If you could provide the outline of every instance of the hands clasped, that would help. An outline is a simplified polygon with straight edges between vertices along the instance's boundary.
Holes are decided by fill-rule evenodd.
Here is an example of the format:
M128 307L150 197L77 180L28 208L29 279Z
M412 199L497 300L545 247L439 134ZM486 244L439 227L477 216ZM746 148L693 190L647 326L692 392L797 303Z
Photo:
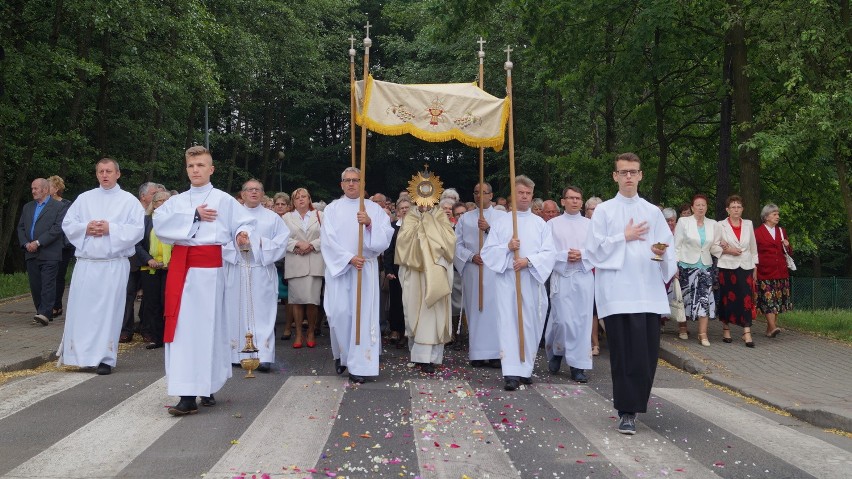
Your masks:
M89 236L101 237L109 234L109 222L105 220L92 220L87 224L86 231L86 235Z

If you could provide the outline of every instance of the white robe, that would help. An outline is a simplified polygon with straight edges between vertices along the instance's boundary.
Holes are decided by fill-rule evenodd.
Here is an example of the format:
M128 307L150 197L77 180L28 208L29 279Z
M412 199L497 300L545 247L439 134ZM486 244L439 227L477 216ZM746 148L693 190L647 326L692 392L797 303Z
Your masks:
M289 229L278 214L262 206L252 208L244 207L256 221L252 242L256 247L244 254L232 241L223 247L223 253L226 287L225 315L230 331L230 339L231 362L236 363L249 356L241 352L245 345L245 336L249 328L249 321L253 319L253 341L258 350L259 361L271 363L275 361L275 335L274 331L278 308L278 284L277 271L274 263L282 258L286 252L289 234ZM251 305L253 313L251 317L247 314Z
M507 247L513 236L513 222L510 214L502 216L490 225L491 230L481 252L482 259L486 266L497 273L494 288L498 314L502 369L503 376L531 377L548 305L544 283L551 273L555 260L555 250L550 231L543 219L526 210L517 212L519 249L520 258L529 258L529 267L520 270L524 339L524 361L520 361L515 273L513 269L514 254Z
M218 391L231 375L229 328L225 318L225 277L223 268L188 268L173 342L165 344L165 364L168 394L174 396L207 396ZM251 236L255 221L248 211L232 197L209 184L193 188L169 199L153 213L154 229L162 243L190 246L211 245L224 245L233 240L238 232L249 231L253 252L257 251L257 243ZM195 208L205 203L218 213L214 222L194 222Z
M77 262L72 274L63 338L58 349L59 363L85 367L97 366L102 362L110 366L116 366L118 345L126 299L126 289L130 268L128 258L135 253L135 245L142 239L144 228L144 210L138 200L131 194L124 191L117 184L107 191L101 187L82 193L69 208L61 225L67 238L76 248ZM109 224L109 234L101 237L86 236L87 224L93 220L106 220Z
M325 207L321 233L322 254L325 264L325 283L324 306L329 324L333 358L340 359L341 365L346 366L351 374L361 376L377 376L379 372L380 337L379 326L379 288L377 259L389 246L393 233L387 213L377 204L369 200L364 201L365 210L371 219L371 228L364 228L362 256L366 259L362 271L360 346L355 346L355 321L357 278L357 270L348 262L358 253L358 224L356 215L359 210L359 199L343 197Z
M586 258L595 268L595 294L598 316L602 318L615 314L644 313L671 314L665 286L677 270L673 235L659 208L638 196L628 198L619 194L614 198L602 203L595 210L586 239ZM632 218L634 226L647 221L648 230L644 240L625 241L624 229ZM660 242L669 245L661 262L653 261L651 245Z
M590 263L584 259L573 262L568 261L568 249L580 250L582 258L585 258L585 242L590 220L578 213L573 215L566 213L547 222L551 230L556 252L556 262L550 280L550 292L551 308L545 335L545 349L548 360L561 355L565 363L574 368L585 369L592 369L591 342L592 319L594 302L594 277Z
M467 320L469 332L469 360L496 359L500 357L500 346L498 322L498 308L495 295L496 273L483 265L483 309L479 310L479 266L473 263L473 256L479 252L479 209L462 214L455 228L457 238L454 259L454 265L463 281L463 307ZM500 217L507 214L489 206L484 212L485 219L491 226ZM485 234L486 240L489 234Z

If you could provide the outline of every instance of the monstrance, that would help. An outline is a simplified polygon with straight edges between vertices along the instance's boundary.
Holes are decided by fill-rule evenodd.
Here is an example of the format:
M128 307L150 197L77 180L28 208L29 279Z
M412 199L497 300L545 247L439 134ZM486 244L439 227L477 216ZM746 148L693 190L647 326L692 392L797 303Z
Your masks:
M412 176L407 189L414 204L430 208L438 202L443 191L442 182L439 177L428 170L428 164L425 164L424 170Z

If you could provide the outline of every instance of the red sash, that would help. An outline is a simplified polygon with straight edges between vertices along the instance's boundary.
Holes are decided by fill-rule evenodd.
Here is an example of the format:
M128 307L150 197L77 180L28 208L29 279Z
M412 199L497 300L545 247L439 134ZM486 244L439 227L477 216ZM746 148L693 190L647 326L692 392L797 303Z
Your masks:
M187 274L189 268L221 268L223 263L221 245L183 246L176 244L173 248L166 281L165 294L165 321L164 342L169 343L173 342L179 315L182 295Z

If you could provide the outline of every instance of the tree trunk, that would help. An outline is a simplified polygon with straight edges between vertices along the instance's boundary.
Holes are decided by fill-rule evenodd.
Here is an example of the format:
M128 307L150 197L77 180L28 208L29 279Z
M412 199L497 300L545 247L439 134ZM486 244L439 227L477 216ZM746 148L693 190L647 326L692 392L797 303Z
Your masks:
M76 140L75 133L80 137L83 137L82 120L82 115L83 99L88 85L86 84L87 76L85 72L82 68L78 68L76 72L77 82L77 87L70 103L68 117L67 136L63 144L60 156L59 176L66 177L68 172L68 166L74 145ZM80 59L87 59L89 55L89 51L92 28L84 27L79 39L77 47L77 54Z
M732 133L732 52L729 33L725 38L724 55L722 69L722 84L725 91L721 101L720 116L720 132L715 209L715 219L722 219L727 216L725 202L731 191L730 178L731 145Z
M745 27L741 19L741 6L739 0L728 0L733 14L738 18L731 26L730 34L732 51L732 68L733 104L737 129L737 143L739 152L740 172L740 195L743 199L744 217L756 222L759 218L761 196L760 165L758 150L744 146L753 137L755 130L753 123L750 84L747 72L748 63L747 58L747 48Z

